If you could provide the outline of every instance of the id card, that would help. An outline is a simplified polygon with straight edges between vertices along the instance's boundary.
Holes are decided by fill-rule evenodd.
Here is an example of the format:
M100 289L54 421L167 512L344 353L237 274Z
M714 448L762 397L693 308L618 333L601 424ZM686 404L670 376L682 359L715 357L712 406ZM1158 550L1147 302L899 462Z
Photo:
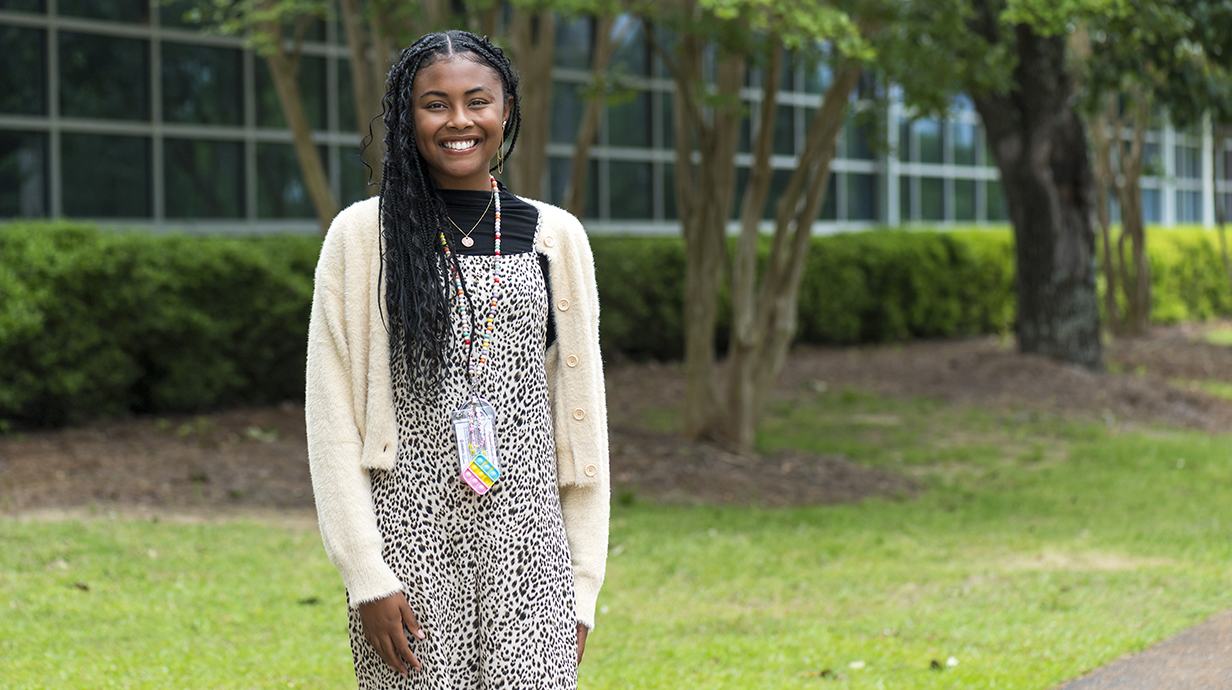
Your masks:
M492 405L482 398L475 398L454 413L452 421L458 448L461 479L478 494L483 495L499 480L500 466L497 454L495 431L495 411Z

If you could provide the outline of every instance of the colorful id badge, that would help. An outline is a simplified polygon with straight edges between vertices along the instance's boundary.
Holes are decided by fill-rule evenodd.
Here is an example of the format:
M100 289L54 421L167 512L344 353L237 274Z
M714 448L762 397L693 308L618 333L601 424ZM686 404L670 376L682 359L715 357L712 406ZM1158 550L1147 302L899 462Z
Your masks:
M495 411L491 404L480 398L475 398L453 414L453 424L458 447L461 479L478 494L483 495L496 483L500 475L500 467L497 455L496 440L494 429Z

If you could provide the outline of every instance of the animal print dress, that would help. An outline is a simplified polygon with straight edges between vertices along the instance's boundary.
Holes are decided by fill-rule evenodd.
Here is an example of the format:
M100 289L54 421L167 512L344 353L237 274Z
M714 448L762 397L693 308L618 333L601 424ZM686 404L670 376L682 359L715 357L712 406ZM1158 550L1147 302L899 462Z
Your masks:
M399 436L398 460L392 471L372 471L372 491L379 528L384 536L384 559L403 582L408 600L427 636L423 641L408 635L409 646L424 669L403 678L389 668L364 637L358 612L350 610L350 635L357 679L360 689L487 690L576 689L577 679L575 598L573 578L558 493L554 439L544 363L548 303L544 275L535 252L501 257L501 294L487 371L479 376L477 393L495 406L500 479L488 493L479 496L461 480L451 414L470 399L459 346L443 381L441 399L427 403L413 397L404 359L393 356L392 371ZM471 300L484 311L493 283L494 256L458 255ZM461 343L462 319L454 309L455 342Z

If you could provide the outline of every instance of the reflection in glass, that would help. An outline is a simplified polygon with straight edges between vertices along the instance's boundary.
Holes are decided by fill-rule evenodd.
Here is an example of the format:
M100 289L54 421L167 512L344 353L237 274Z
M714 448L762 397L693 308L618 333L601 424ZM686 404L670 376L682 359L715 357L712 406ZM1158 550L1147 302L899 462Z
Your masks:
M199 4L197 0L161 0L161 6L159 16L160 25L166 27L192 29L198 29L202 26L197 22L185 18L186 14L197 8Z
M911 160L912 156L911 146L912 134L912 129L910 121L904 118L899 121L898 134L897 153L900 161L907 162Z
M954 183L954 220L959 221L976 221L976 180L955 179Z
M857 221L872 221L877 219L877 197L878 191L877 176L873 174L849 173L846 175L847 219Z
M779 105L776 112L773 151L776 155L786 155L790 156L795 154L795 140L796 136L795 117L795 108L791 106L785 106Z
M927 221L945 221L945 187L943 178L920 178L920 219Z
M148 58L147 43L143 40L110 37L61 31L59 48L61 77L60 94L61 111L64 116L75 117L138 120L149 120L148 85Z
M1177 177L1189 179L1201 179L1201 150L1197 147L1178 144L1175 148L1175 173Z
M829 87L833 79L833 70L829 65L822 62L809 60L813 64L806 64L805 71L804 87L806 93L819 94L823 94Z
M975 130L975 125L967 123L952 123L950 129L953 151L953 162L957 165L976 165Z
M0 10L19 12L42 13L46 11L44 0L0 0Z
M259 143L257 149L258 187L258 217L263 218L312 218L315 214L311 199L302 178L300 167L293 146L289 144Z
M343 148L340 152L341 196L343 206L368 198L368 189L369 172L362 159L358 148Z
M899 206L900 222L907 222L918 220L918 215L914 207L915 195L913 181L914 177L902 176L899 181Z
M572 162L570 158L549 158L549 191L551 203L563 206L566 202L565 194L571 180ZM584 204L582 218L595 218L599 217L598 200L599 195L598 184L599 172L597 159L591 159L589 163Z
M613 24L611 33L613 40L624 38L615 47L611 64L612 69L628 74L643 75L649 75L649 50L648 43L645 38L643 26L640 20L632 15L627 14L617 17Z
M231 142L173 139L165 139L164 148L166 181L165 194L166 215L170 218L240 218L244 216L244 167L242 142Z
M323 129L326 123L325 70L324 58L309 56L302 56L298 80L304 109L310 126L313 130ZM259 127L286 129L287 125L272 77L266 59L257 59L256 64L255 83L256 87L257 123Z
M58 14L68 16L146 24L149 20L149 11L151 3L147 0L58 0L57 7Z
M1176 190L1176 223L1202 223L1202 192L1193 190Z
M358 131L353 84L350 62L348 59L339 59L337 64L338 78L338 101L339 127L340 131L353 132ZM369 124L365 122L364 130L366 134Z
M558 67L582 70L590 70L591 39L593 30L591 19L584 17L579 17L570 21L557 20L556 27L555 63Z
M608 106L608 144L614 146L648 148L651 144L651 102L649 92L641 91L630 101Z
M1161 204L1161 193L1159 189L1142 189L1143 220L1148 223L1157 223L1161 222L1162 213Z
M653 219L653 210L652 168L651 163L621 161L609 161L610 218L615 219Z
M579 125L585 109L585 103L580 93L581 86L571 82L555 82L553 92L550 132L550 140L555 143L574 143Z
M48 215L47 200L47 134L39 132L0 131L0 218L23 217L42 217Z
M0 26L0 76L0 113L36 115L45 114L47 110L45 87L46 78L45 65L45 33L42 29Z
M170 122L230 125L242 125L242 98L241 53L234 49L207 46L164 43L161 49L163 97L163 120Z
M873 129L870 124L849 119L845 125L845 159L874 160L874 153L872 143Z
M986 219L991 222L1004 222L1008 220L1008 211L1002 187L999 180L991 180L985 182L985 193Z
M109 218L144 218L150 216L150 142L148 138L138 137L64 133L62 137L63 212L69 216Z
M913 123L918 142L919 155L918 162L938 164L943 163L943 148L941 124L937 120L929 119L921 119Z

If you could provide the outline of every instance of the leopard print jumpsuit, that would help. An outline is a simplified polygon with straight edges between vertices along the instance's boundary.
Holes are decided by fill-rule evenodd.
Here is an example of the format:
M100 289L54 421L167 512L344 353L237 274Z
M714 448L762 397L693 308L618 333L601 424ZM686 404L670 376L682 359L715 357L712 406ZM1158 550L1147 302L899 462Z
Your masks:
M365 639L357 611L350 610L351 643L359 689L487 690L576 689L577 679L575 596L569 553L558 494L554 442L544 363L548 313L547 288L537 253L531 252L501 256L502 287L487 373L480 375L476 391L495 406L501 478L487 494L479 496L461 481L450 415L470 398L459 347L443 381L441 398L428 404L412 396L405 360L395 355L391 361L399 437L398 460L393 470L372 472L372 489L378 525L384 537L384 559L403 582L408 601L427 636L422 642L408 635L409 645L424 669L403 679L384 662ZM458 256L468 291L477 307L487 300L493 285L494 256ZM454 309L455 342L461 342L462 318Z

